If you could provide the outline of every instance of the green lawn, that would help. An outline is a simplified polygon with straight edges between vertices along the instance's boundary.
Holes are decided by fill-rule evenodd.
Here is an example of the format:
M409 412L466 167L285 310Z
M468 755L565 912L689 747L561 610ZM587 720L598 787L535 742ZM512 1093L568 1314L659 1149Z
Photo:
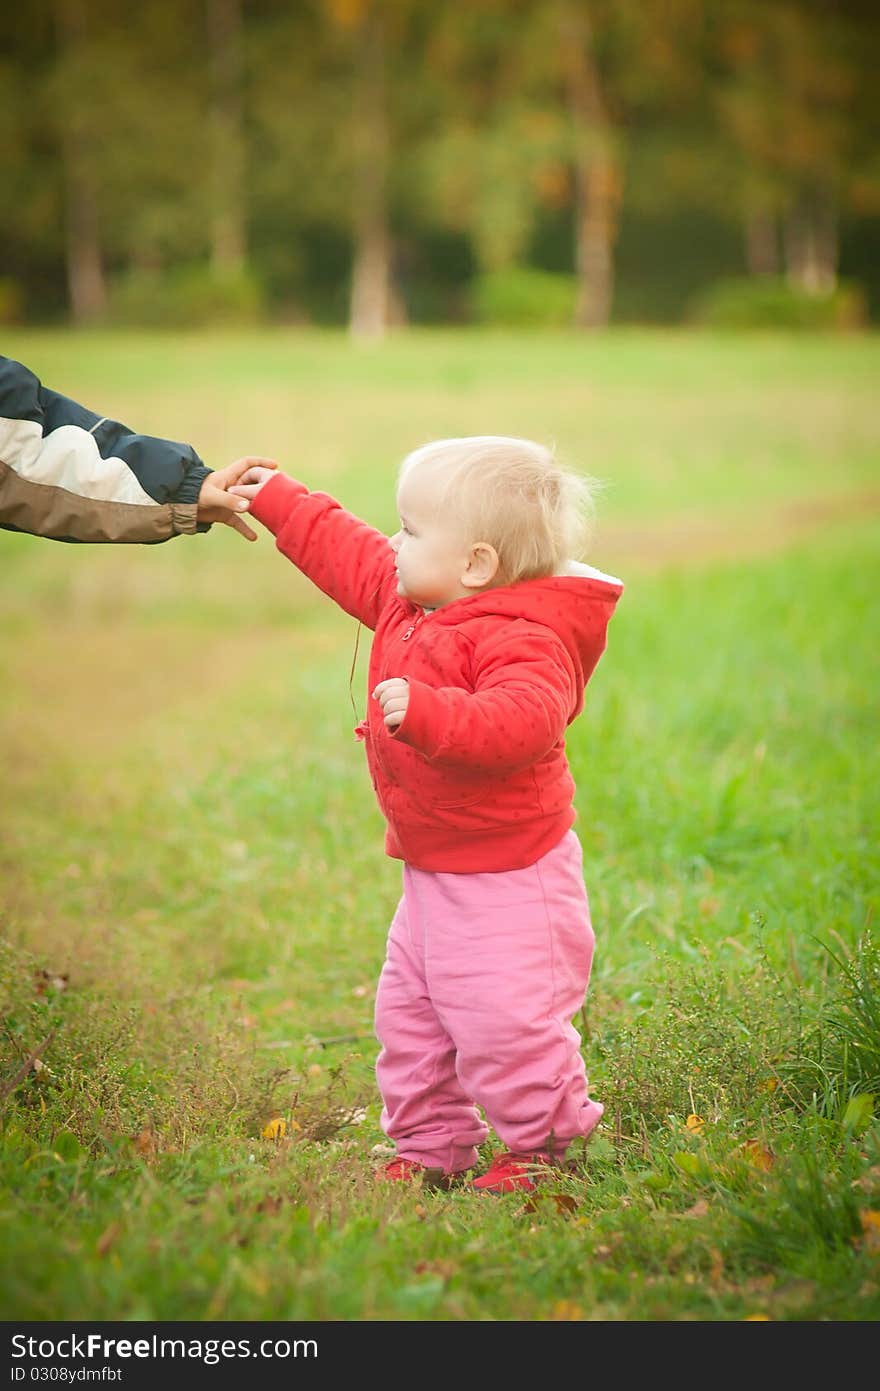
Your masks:
M371 1025L373 994L401 870L381 853L381 822L352 729L364 708L365 643L349 698L355 627L261 540L250 547L225 530L152 548L68 547L0 532L0 729L6 789L0 810L2 952L0 1286L7 1319L875 1319L880 1311L880 1132L880 961L871 932L877 885L878 494L877 340L618 332L600 339L445 332L403 335L376 352L355 351L339 335L280 332L192 337L7 333L4 346L53 386L133 425L190 440L213 465L247 452L266 453L381 526L391 527L395 468L403 452L435 435L499 431L555 440L561 453L604 480L594 558L628 582L603 659L569 743L598 948L582 1032L592 1087L607 1113L576 1174L532 1203L378 1190L371 1179L380 1134ZM27 1058L48 1038L38 1069L12 1085ZM276 1113L287 1125L277 1142L260 1133Z

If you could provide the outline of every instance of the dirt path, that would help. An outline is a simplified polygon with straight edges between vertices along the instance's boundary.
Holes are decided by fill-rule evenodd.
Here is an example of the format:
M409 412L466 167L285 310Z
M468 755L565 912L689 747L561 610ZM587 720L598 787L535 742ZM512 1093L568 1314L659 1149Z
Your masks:
M600 529L596 545L596 563L607 568L630 572L634 569L652 571L693 567L723 560L733 561L778 551L832 525L838 525L880 515L880 488L872 488L841 496L797 500L780 505L772 510L745 515L672 517L645 524L607 524Z

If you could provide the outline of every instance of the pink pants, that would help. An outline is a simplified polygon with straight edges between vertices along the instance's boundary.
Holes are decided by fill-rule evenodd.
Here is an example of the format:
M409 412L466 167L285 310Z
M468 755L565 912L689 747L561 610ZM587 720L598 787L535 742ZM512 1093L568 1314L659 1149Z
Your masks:
M431 873L404 866L404 892L392 923L376 1001L376 1032L382 1046L375 1071L383 1101L382 1128L396 1142L399 1155L448 1172L474 1167L477 1147L488 1134L475 1102L507 1148L520 1154L551 1150L559 1158L573 1139L591 1133L605 1109L589 1097L579 1035L570 1021L582 1004L589 979L594 939L583 880L580 842L570 830L555 847L529 868L497 873Z

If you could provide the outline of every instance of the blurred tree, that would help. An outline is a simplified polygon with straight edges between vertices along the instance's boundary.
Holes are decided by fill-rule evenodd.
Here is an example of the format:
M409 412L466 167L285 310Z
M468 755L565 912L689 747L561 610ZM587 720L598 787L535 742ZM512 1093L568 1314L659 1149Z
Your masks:
M354 245L349 322L350 333L357 339L374 340L382 337L391 317L391 281L388 182L390 143L387 86L387 8L375 0L331 0L330 9L339 24L350 27L354 60L352 126L352 225Z
M574 320L584 328L604 327L610 319L613 290L613 253L622 185L615 135L599 72L593 14L595 7L582 0L560 0L559 28L560 54L564 71L573 140L575 223L575 264L579 287ZM610 23L610 16L606 11L599 22Z
M211 202L212 258L215 269L222 272L240 272L246 260L245 160L245 142L243 124L243 98L244 38L242 16L242 0L207 0L207 28L211 75Z
M602 328L610 318L614 287L614 258L631 128L641 119L664 120L684 90L693 99L694 20L699 16L701 0L478 0L469 4L444 6L437 24L456 34L446 40L454 115L434 138L425 142L422 194L431 199L437 217L470 230L482 269L493 271L516 265L524 258L542 210L572 208L572 261L578 281L575 320L584 328Z
M834 282L841 238L860 274L872 274L880 193L878 146L880 27L870 0L451 0L434 8L409 0L149 0L129 8L111 0L33 0L7 10L0 66L0 179L0 316L60 307L65 277L71 314L82 323L117 305L121 279L148 305L153 285L175 290L177 273L209 276L208 266L239 270L251 258L277 314L348 321L354 336L373 339L408 312L440 318L466 316L468 282L532 266L577 276L577 322L596 329L623 306L626 317L676 317L692 291L745 265L760 274L784 265L792 281L818 290Z
M863 27L859 7L808 0L779 0L771 6L755 0L729 0L714 13L721 70L715 96L723 130L738 154L738 191L744 227L747 266L753 274L775 274L783 262L791 284L808 293L827 293L836 283L839 256L838 229L841 205L849 199L859 125L855 104L865 43L876 52L876 25Z
M71 311L76 322L85 323L101 318L106 310L107 294L101 238L97 182L95 169L98 133L89 121L78 93L80 84L88 81L88 44L89 30L86 0L55 0L59 55L58 91L66 91L69 99L65 104L65 118L58 123L64 174L65 198L66 258Z

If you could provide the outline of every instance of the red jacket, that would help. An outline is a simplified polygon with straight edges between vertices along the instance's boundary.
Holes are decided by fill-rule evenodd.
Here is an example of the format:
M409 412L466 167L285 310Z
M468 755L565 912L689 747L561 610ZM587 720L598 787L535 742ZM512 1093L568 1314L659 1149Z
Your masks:
M572 779L565 754L564 731L582 709L584 688L604 649L608 623L622 591L621 582L583 565L576 572L484 591L427 613L398 594L393 552L385 535L349 514L333 499L278 473L256 495L250 512L276 535L278 549L343 608L375 632L369 667L369 692L382 679L405 676L409 684L409 704L402 723L392 732L385 727L378 700L368 699L368 717L356 732L364 738L373 785L387 823L385 851L422 870L466 873L527 867L552 848L575 821Z

